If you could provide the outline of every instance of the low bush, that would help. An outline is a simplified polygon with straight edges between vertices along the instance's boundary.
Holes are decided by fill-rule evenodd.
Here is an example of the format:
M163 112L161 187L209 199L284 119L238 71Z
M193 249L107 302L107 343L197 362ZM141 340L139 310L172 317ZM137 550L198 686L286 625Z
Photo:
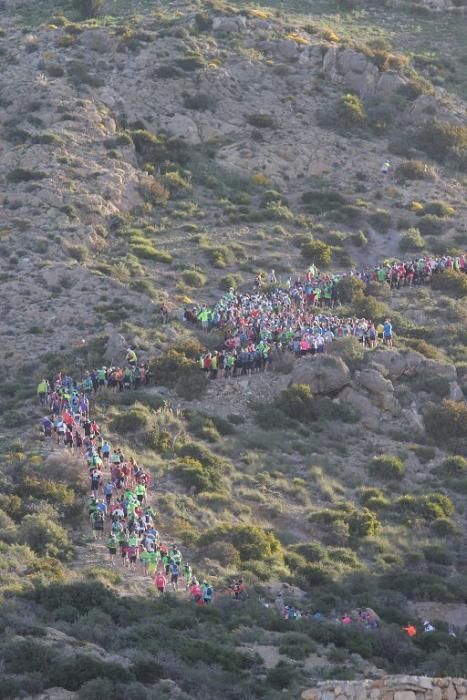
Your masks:
M405 466L403 461L397 456L385 454L380 454L382 455L375 456L370 463L369 467L369 471L372 476L383 479L399 479L405 474Z
M184 106L188 109L200 111L213 110L215 103L212 97L204 93L190 94L186 93L183 97Z
M200 288L206 285L207 281L206 275L197 271L191 270L187 270L182 273L182 279L185 284L191 287L196 288Z
M212 466L205 466L201 461L189 457L185 457L178 461L175 469L176 473L188 489L193 489L196 494L204 491L211 491L220 488L220 471Z
M425 122L419 129L415 136L415 142L418 148L424 151L432 158L442 163L450 162L462 169L467 169L467 127L463 124L456 124L437 121L433 121Z
M326 213L335 210L348 203L348 199L337 190L327 189L316 189L314 190L309 190L303 193L301 198L305 206L308 213L317 215Z
M252 525L243 525L238 523L235 525L222 525L206 532L205 534L201 535L199 542L200 546L205 547L209 551L210 544L224 539L234 545L240 556L242 562L249 561L268 561L273 560L277 561L282 559L282 548L280 543L272 531L265 530L261 527Z
M66 558L70 551L70 545L66 530L56 522L45 514L38 513L36 514L29 514L24 517L20 525L18 532L19 541L26 543L38 554L53 557Z
M410 228L406 233L401 236L399 243L400 250L404 252L407 251L416 251L423 250L426 246L425 240L417 228Z
M381 232L385 233L389 230L392 221L390 213L382 209L378 209L369 215L368 220L372 227L376 229Z
M434 274L432 282L432 287L435 289L458 298L467 296L467 274L453 270L446 270L441 274Z
M449 440L462 446L466 451L467 426L467 406L465 403L444 399L441 404L430 403L425 411L424 420L426 429L429 435L442 444Z
M31 168L18 167L8 173L7 180L12 183L18 183L25 182L38 181L44 179L48 177L47 173L43 172L44 171L29 169Z
M440 217L449 217L455 215L455 209L450 205L446 202L439 200L434 200L424 205L422 210L423 214L427 214L434 215Z
M94 18L98 16L104 4L104 0L73 0L73 6L80 14L84 19Z
M318 240L312 240L304 244L301 251L304 258L321 267L326 267L330 265L333 252L331 246L330 246L323 242Z
M423 552L426 562L433 563L448 566L452 563L452 556L450 552L446 550L444 546L437 544L431 544L423 547Z
M309 385L305 384L295 384L287 389L283 390L274 402L274 407L279 410L291 419L304 423L316 420L317 417L314 399Z
M420 160L409 160L399 164L395 169L394 173L397 181L401 183L405 182L407 180L434 180L436 176L435 170L426 163Z
M127 410L120 415L112 419L110 426L113 431L117 433L121 433L125 435L141 431L147 430L150 424L150 413L147 408L140 404L135 404L132 408Z
M376 535L382 527L375 513L367 508L363 508L360 512L356 510L352 513L347 522L350 536L357 539Z
M443 235L446 230L446 222L441 218L435 215L431 214L424 214L418 222L418 228L424 236L436 236Z
M366 123L367 117L363 104L358 96L353 94L347 93L339 98L336 107L336 113L338 124L349 128L351 127L362 126Z
M172 257L170 253L157 249L149 243L140 243L136 244L131 244L131 252L139 258L152 260L163 263L168 264L172 263Z
M247 116L247 122L252 126L256 128L272 128L275 126L275 122L273 118L270 114L262 113L255 113Z
M296 660L303 660L312 652L316 651L316 644L312 641L308 635L298 632L288 632L281 636L279 649L279 653Z
M452 455L447 457L441 464L441 470L444 475L451 477L456 477L461 476L467 473L467 459L461 456L456 456Z

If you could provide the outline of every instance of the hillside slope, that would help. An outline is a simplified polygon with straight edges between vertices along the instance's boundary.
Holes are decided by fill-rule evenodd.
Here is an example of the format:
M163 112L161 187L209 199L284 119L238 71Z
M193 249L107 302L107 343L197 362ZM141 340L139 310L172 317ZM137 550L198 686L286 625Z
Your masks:
M362 281L343 273L374 269L384 261L450 256L458 261L467 249L466 186L467 160L465 2L291 0L287 3L108 1L94 19L82 17L80 2L6 0L0 3L0 258L2 361L0 384L0 529L2 617L0 699L31 697L43 700L116 700L296 698L319 681L362 680L396 673L465 678L467 601L465 544L467 473L467 274L445 270L415 286ZM106 547L89 537L88 476L79 452L67 455L38 434L46 410L35 397L38 381L62 371L80 382L88 369L124 365L129 345L151 370L149 384L119 392L107 386L91 394L91 412L113 447L134 458L152 477L149 499L157 512L157 525L167 542L177 542L198 576L214 585L214 605L198 607L183 593L157 598L150 576L109 565ZM267 370L209 379L199 368L199 358L224 346L224 330L185 322L183 308L214 303L231 289L249 293L258 274L274 271L281 294L312 265L339 280L339 304L311 311L333 319L393 320L394 346L363 347L356 337L336 338L323 355L298 357L284 345L274 347ZM228 587L241 576L248 586L248 600L232 601ZM373 629L357 611L368 608L378 623ZM274 283L265 286L261 303L269 304ZM403 629L410 621L418 630L412 639ZM425 618L437 629L423 633Z

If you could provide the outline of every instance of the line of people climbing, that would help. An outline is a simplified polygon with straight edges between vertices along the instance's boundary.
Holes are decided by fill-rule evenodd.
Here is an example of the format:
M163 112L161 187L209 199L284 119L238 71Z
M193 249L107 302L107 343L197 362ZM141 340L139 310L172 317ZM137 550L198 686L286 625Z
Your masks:
M90 497L87 512L93 541L105 543L110 566L116 567L118 561L123 568L151 578L160 596L168 590L174 592L183 591L198 605L210 605L214 597L214 587L205 579L198 581L189 562L185 561L178 546L163 541L158 530L158 515L147 499L152 480L150 472L139 465L134 457L126 458L121 447L113 447L109 441L103 437L100 426L90 415L89 391L93 391L86 382L87 373L79 383L66 375L59 374L45 387L41 386L40 401L50 410L41 423L42 434L47 438L75 450L84 463L89 486ZM246 586L240 578L231 584L230 591L234 599L240 600L246 598Z

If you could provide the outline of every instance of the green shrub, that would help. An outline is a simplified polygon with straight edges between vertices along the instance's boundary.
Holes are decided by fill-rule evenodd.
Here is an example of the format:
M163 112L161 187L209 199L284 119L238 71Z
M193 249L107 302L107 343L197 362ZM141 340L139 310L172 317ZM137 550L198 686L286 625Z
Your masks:
M191 287L200 288L206 285L207 281L207 277L202 273L192 270L187 270L182 273L182 279L185 284Z
M431 521L443 517L450 517L455 511L454 505L449 497L444 494L434 492L421 497L417 500L417 507L422 516L427 520Z
M362 126L366 123L367 117L362 103L359 97L353 94L347 93L339 98L336 107L336 115L338 123L343 126L348 127Z
M134 406L120 415L112 419L110 426L112 431L126 435L145 430L149 427L150 421L150 414L147 408L140 404L134 404Z
M176 391L179 396L188 401L201 399L207 390L207 381L204 373L199 371L198 367L191 367L190 371L185 372L184 376L179 378L175 386Z
M284 413L291 419L304 423L317 419L315 404L309 385L303 384L295 384L281 392L281 393L274 402L274 407Z
M376 510L380 508L384 508L388 506L389 502L384 493L381 489L373 487L360 487L358 491L361 504L372 510Z
M162 182L172 195L177 195L181 193L185 193L191 191L192 187L191 182L178 171L171 171L162 176Z
M443 219L437 216L430 214L426 214L420 218L418 224L418 228L423 235L438 236L444 234L446 229L446 224Z
M94 656L90 656L78 654L72 657L60 659L55 661L50 670L48 676L48 683L54 687L60 687L74 691L78 690L84 683L93 679L103 678L107 678L115 682L126 682L134 679L133 673L120 664L102 661Z
M204 465L198 460L189 457L185 457L176 464L176 472L188 489L192 489L197 493L204 491L208 491L219 488L220 484L220 474L218 469Z
M139 244L131 244L131 250L133 254L140 258L153 260L161 263L170 264L172 261L172 257L170 253L157 249L149 243L141 243Z
M393 455L381 454L373 458L369 466L369 471L372 476L384 479L399 479L404 475L405 469L404 463L400 458Z
M330 265L332 258L332 248L324 242L317 240L312 240L304 244L301 251L304 258L317 265L322 267L326 267Z
M441 404L429 404L424 416L425 427L429 435L442 443L447 439L452 440L461 444L467 437L467 404L444 399Z
M277 430L291 428L295 425L294 421L283 413L285 412L276 406L257 404L255 407L255 423L264 430Z
M434 215L440 217L447 217L455 215L455 210L452 206L445 202L440 200L434 200L424 205L422 210L423 214L429 214Z
M451 536L459 534L458 530L455 524L448 518L440 517L432 521L431 525L431 529L436 536L443 537Z
M425 558L427 562L432 563L448 566L452 563L452 555L448 552L444 546L438 544L426 545L428 546L423 547L423 553Z
M256 128L271 128L275 126L274 118L269 114L265 113L255 113L247 116L247 122L252 126Z
M456 298L467 296L467 274L453 270L446 270L441 274L434 274L432 281L432 287L435 289L456 297Z
M229 274L220 279L219 286L223 291L229 291L232 289L236 289L241 281L241 278L237 275L233 275Z
M93 18L97 17L101 10L105 0L73 0L73 5L75 9L79 12L84 19Z
M450 477L455 477L463 475L467 472L467 459L461 456L456 456L449 456L442 462L441 469L444 474Z
M12 183L28 182L32 181L36 181L44 179L48 177L47 173L39 170L35 170L28 168L18 167L8 173L7 180Z
M261 561L278 560L282 559L282 548L280 542L273 533L258 526L250 525L242 525L238 523L235 525L223 525L208 531L200 537L199 545L207 548L207 552L211 543L221 540L225 540L233 544L236 549L239 553L242 562L250 561Z
M361 280L354 276L347 276L340 279L338 283L338 291L340 300L344 303L351 303L355 295L359 294L362 297L365 287L364 283Z
M357 232L359 233L352 235L351 240L353 244L354 245L359 248L365 248L368 244L368 238L364 232L362 231Z
M170 193L177 188L173 187L170 187L167 181L168 175L164 176L164 184L154 177L150 175L146 175L140 179L139 190L141 195L146 202L154 205L167 203L170 197Z
M298 632L288 632L281 636L279 649L279 653L296 660L300 660L305 659L308 655L316 650L316 645L310 638L308 635Z
M386 211L381 209L377 209L376 211L372 212L368 218L368 220L372 227L384 233L388 231L391 225L391 217L390 213Z
M398 182L402 183L408 180L434 180L436 175L436 174L433 168L422 161L418 160L409 160L399 164L395 169L394 173Z
M360 511L354 511L348 520L349 532L352 538L363 538L369 536L373 536L377 534L381 528L381 525L377 518L375 513L367 508L364 508Z
M451 160L455 165L464 170L467 166L467 126L460 124L455 124L436 121L426 122L421 126L416 134L415 141L416 145L434 159L444 163Z
M20 525L18 534L19 540L29 545L37 554L55 557L66 557L70 550L70 545L66 530L45 514L36 513L38 514L29 514L24 517Z
M322 190L317 189L304 192L301 198L306 207L308 213L317 215L338 209L342 206L348 203L348 201L338 190L326 189Z
M399 246L401 251L418 251L423 249L427 246L425 240L417 228L410 228L406 233L402 235L399 242Z
M193 72L197 70L201 69L205 67L206 63L202 55L196 52L187 52L184 57L179 58L175 60L176 65L184 71L187 72Z
M184 94L183 99L184 106L188 109L200 111L212 110L215 105L213 98L208 95L204 93L199 93L195 94Z

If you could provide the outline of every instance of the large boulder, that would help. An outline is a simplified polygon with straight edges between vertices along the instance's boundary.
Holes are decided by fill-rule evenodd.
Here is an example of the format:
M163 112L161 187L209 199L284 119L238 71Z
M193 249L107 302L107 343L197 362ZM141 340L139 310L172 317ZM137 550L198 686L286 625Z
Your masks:
M128 348L128 342L123 335L116 333L112 333L107 340L104 356L105 362L109 365L119 365L124 361Z
M339 400L354 409L360 418L360 424L370 430L377 430L379 426L381 418L381 413L379 410L366 395L358 391L352 386L346 386L339 395Z
M355 372L355 378L358 384L359 384L372 394L393 394L394 390L393 383L389 380L384 378L381 373L376 370L371 368Z
M351 49L347 49L341 50L335 47L331 47L326 53L323 59L323 72L334 82L341 83L359 93L360 97L364 98L375 94L376 86L380 77L380 73L376 65L367 57L361 52Z
M403 376L413 376L419 370L425 359L421 354L413 351L403 352L393 349L381 348L375 352L372 358L373 361L383 366L386 370L388 377L392 380L397 379Z
M213 30L216 31L228 33L234 33L242 31L246 29L246 18L243 16L237 15L239 16L227 16L215 17L213 20Z
M452 364L430 359L425 359L421 368L422 376L442 378L450 382L457 382L457 374L456 367Z
M292 378L291 383L296 384L308 384L314 394L332 394L339 391L350 384L351 378L350 370L341 358L329 355L317 355L319 356L305 358L297 362L292 373Z

